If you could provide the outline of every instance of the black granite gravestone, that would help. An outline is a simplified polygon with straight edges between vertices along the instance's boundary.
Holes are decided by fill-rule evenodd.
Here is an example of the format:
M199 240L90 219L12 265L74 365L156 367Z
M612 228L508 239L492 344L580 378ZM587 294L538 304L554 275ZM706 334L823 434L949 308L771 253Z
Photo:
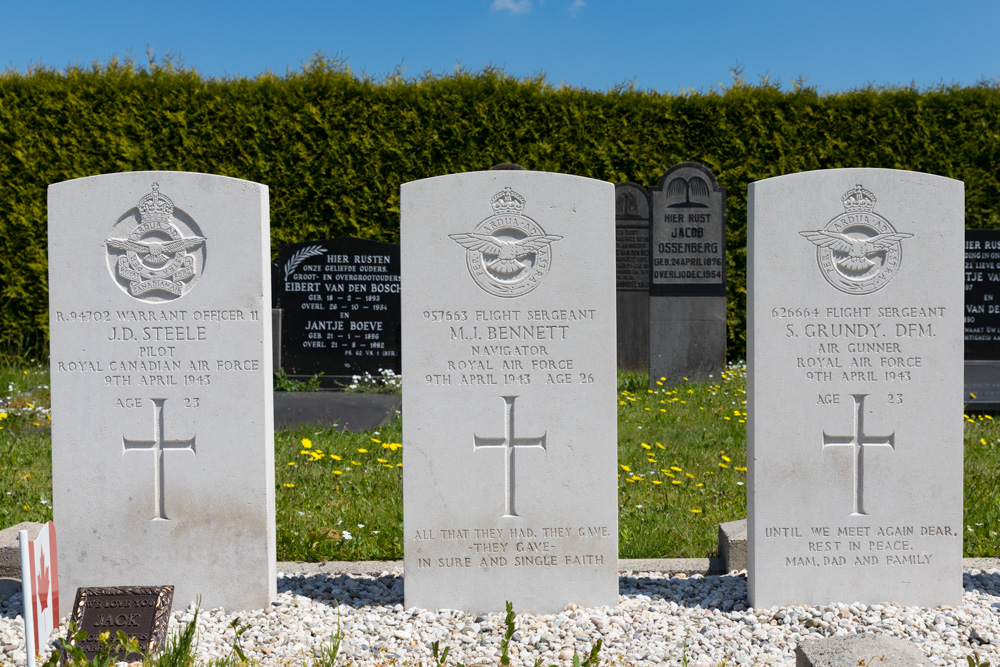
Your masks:
M708 168L693 162L684 162L671 167L662 176L657 187L651 189L651 231L649 275L650 333L649 369L651 387L665 377L664 383L674 384L684 379L705 380L720 373L725 365L726 337L726 260L725 211L726 191Z
M1000 230L988 229L968 229L965 233L965 333L964 340L965 362L965 403L983 408L1000 406Z
M625 182L616 185L615 194L616 198L617 334L617 362L620 369L644 371L648 369L649 339L649 254L650 216L649 193L637 183Z
M384 369L400 372L400 257L398 245L347 237L285 245L279 249L273 285L275 307L282 309L281 366L290 379L306 380L320 373L320 385L327 388L346 385L354 375L377 374Z

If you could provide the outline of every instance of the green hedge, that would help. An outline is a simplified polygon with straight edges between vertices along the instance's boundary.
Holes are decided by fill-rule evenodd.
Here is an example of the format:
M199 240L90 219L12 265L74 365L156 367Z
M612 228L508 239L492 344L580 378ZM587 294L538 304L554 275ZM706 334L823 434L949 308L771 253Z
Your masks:
M271 246L347 234L398 243L399 184L441 174L481 169L509 160L531 169L576 174L616 182L629 180L652 186L669 166L688 159L707 165L728 190L729 356L745 356L746 187L751 181L804 170L857 166L911 169L965 181L968 227L1000 227L1000 87L992 83L930 90L869 88L826 96L799 86L788 92L769 82L749 85L737 77L725 91L669 95L624 88L602 92L553 87L542 79L518 80L496 70L406 80L395 75L379 81L357 76L338 63L318 57L298 72L245 79L209 79L190 69L115 61L89 68L3 73L0 83L0 348L44 351L47 326L46 188L49 183L101 173L151 169L208 172L258 181L271 187Z

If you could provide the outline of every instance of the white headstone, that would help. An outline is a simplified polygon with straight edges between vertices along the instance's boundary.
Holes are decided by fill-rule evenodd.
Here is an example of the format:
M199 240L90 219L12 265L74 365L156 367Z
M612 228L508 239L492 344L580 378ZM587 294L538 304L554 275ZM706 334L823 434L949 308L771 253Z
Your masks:
M403 184L401 205L402 305L403 405L405 592L407 606L500 611L508 600L521 610L552 614L570 603L593 606L617 603L616 350L614 187L609 183L568 175L522 171L461 173Z
M904 605L955 605L961 601L963 454L962 407L964 186L960 181L919 173L878 169L844 169L793 174L753 183L749 186L748 393L749 541L748 588L751 605L897 602Z
M272 385L270 307L268 187L223 176L172 172L136 172L89 177L56 184L49 187L49 268L54 516L60 530L62 609L66 614L78 586L174 585L177 604L183 607L200 595L202 608L261 609L276 595Z

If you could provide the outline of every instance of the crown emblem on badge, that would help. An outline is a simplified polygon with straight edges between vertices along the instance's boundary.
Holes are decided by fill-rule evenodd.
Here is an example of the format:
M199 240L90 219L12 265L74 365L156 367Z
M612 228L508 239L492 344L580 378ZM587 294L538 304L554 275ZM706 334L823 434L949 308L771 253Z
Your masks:
M494 196L491 201L491 205L496 215L500 215L504 214L511 215L519 215L523 211L525 204L525 199L519 194L515 192L509 187L505 187L505 189Z
M131 296L142 299L165 300L181 296L193 286L192 278L201 272L193 252L205 246L206 238L199 235L193 222L173 221L174 204L170 198L160 193L158 183L152 183L151 192L143 196L136 205L141 221L136 225L134 216L126 216L105 241L108 249L109 266L121 286ZM128 229L128 220L135 225L123 239L118 235ZM186 237L181 229L195 233ZM145 296L150 293L155 293L150 297Z
M153 222L159 225L169 223L173 211L174 205L172 201L167 197L159 193L159 187L157 182L152 184L152 192L141 198L137 206L143 223Z
M871 191L858 184L841 197L845 211L829 221L823 229L800 231L800 235L815 245L818 266L823 276L834 288L849 294L869 294L883 288L899 271L902 257L901 242L912 237L911 233L897 231L884 216L873 211L877 199Z
M563 236L546 234L539 224L523 214L526 199L510 187L506 187L489 200L494 214L483 220L469 233L448 234L449 237L465 249L466 262L474 282L490 294L502 297L518 297L535 289L551 267L552 243L561 240Z
M862 185L858 184L855 188L845 193L842 197L842 203L846 211L850 213L871 213L877 200L872 192L864 188Z

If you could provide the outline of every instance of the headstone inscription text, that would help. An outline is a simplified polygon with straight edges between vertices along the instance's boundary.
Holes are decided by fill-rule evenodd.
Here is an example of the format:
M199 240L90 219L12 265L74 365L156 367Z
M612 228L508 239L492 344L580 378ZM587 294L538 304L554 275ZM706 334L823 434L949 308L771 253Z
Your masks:
M155 653L164 647L173 598L174 586L129 586L108 588L86 587L77 589L72 611L72 617L80 631L87 635L76 644L90 660L101 650L99 638L103 633L109 633L109 642L116 647L117 632L122 631L127 637L136 639L141 652ZM127 655L122 651L113 651L112 655L119 661L125 661L131 655L133 661L140 656L134 654Z
M726 321L726 191L708 168L693 162L685 162L672 166L661 176L658 186L651 189L652 210L649 273L649 367L650 386L655 388L662 377L666 384L676 384L686 380L703 381L718 377L726 363L727 328Z
M324 386L335 386L355 375L377 374L384 369L400 373L400 312L399 245L347 237L285 245L279 249L277 265L276 306L282 310L282 367L290 378L304 380L321 373L320 383Z
M415 379L404 388L404 555L407 574L406 605L500 611L507 599L520 609L550 614L571 602L590 606L614 603L617 598L617 524L615 476L614 325L613 185L585 178L527 171L472 172L417 181L402 185L403 375Z
M965 337L965 360L1000 360L1000 230L988 229L966 229L965 234Z
M657 186L651 189L652 209L650 279L650 293L654 296L725 296L725 188L719 186L713 173L702 165L692 162L685 162L673 166L664 173Z
M171 581L184 605L201 595L202 605L252 609L266 606L276 593L272 388L270 311L263 299L269 293L268 194L266 186L221 176L172 172L135 172L84 178L52 185L49 190L49 261L52 404L62 417L53 423L53 508L64 552L72 554L60 567L60 585L66 590L107 584L142 585L152 580Z
M920 173L875 169L844 169L793 174L752 183L749 190L748 375L748 590L752 606L894 601L906 605L957 604L961 597L962 507L961 350L963 183Z
M649 341L649 279L650 205L649 194L646 189L635 183L628 182L615 185L616 235L616 285L618 368L644 371L648 370Z
M1000 229L966 229L965 234L965 367L965 383L964 402L980 408L994 408L1000 405Z

